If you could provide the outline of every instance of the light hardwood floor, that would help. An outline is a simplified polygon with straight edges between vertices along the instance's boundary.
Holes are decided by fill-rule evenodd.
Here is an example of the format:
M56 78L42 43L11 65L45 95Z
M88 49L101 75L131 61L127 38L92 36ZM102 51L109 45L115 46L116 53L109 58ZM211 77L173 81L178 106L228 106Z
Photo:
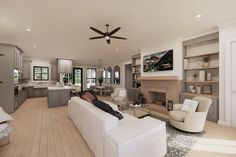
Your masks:
M84 140L69 118L68 116L67 107L47 108L47 98L35 98L33 99L27 99L25 103L12 115L15 120L10 123L14 128L10 138L11 140L9 144L0 148L0 157L95 157ZM236 157L236 129L217 125L216 123L207 122L205 129L206 133L192 149L187 156L190 157Z

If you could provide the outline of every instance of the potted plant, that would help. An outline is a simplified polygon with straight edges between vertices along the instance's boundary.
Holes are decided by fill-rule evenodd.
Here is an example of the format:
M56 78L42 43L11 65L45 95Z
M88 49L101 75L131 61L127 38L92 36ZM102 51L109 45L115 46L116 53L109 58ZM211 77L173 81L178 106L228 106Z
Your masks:
M99 85L102 86L103 80L103 78L101 77L99 78L98 79Z

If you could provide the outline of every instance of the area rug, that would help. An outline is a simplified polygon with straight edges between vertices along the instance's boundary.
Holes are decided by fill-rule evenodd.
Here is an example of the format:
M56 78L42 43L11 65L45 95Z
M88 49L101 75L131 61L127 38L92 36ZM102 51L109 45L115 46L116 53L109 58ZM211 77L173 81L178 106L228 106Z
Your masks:
M189 133L181 131L171 126L169 122L167 121L166 120L166 124L167 144L167 152L166 157L183 157L189 152L191 148L198 140L200 138L204 135L204 132L200 133Z

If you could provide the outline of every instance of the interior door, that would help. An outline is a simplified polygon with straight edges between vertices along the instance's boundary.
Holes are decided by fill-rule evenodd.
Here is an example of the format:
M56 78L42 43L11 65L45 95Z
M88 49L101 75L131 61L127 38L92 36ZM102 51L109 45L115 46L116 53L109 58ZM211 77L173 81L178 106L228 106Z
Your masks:
M81 68L73 68L73 84L75 85L79 85L81 87L81 91L83 91L83 69Z
M236 40L231 43L231 108L230 106L231 110L231 126L236 127L236 113L235 115L236 111L236 61L235 63L236 59Z

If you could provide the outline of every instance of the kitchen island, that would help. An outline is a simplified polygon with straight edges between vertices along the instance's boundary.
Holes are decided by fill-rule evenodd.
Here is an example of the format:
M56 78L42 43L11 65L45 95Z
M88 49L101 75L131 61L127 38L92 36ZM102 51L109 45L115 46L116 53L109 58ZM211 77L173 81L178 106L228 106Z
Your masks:
M69 86L62 86L64 87L56 86L49 86L48 89L48 93L47 91L48 97L48 106L49 108L54 107L63 106L68 105L68 101L70 98L70 90L73 88Z

